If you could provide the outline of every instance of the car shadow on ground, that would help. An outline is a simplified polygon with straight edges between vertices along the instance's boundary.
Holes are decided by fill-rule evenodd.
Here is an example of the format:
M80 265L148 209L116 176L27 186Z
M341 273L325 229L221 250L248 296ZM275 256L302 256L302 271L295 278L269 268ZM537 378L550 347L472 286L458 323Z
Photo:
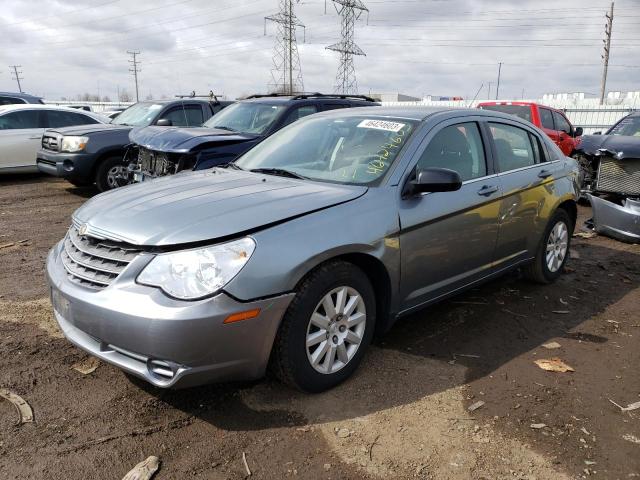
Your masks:
M0 176L0 187L5 185L8 186L36 184L42 184L42 189L51 189L51 183L60 183L61 187L69 193L73 195L88 199L99 193L94 185L78 187L65 180L38 172L33 173L9 174Z
M466 384L490 374L506 363L552 339L560 337L588 342L603 343L609 341L606 337L579 332L581 324L603 311L635 288L640 271L637 255L582 242L572 248L580 258L571 261L565 274L555 283L548 285L536 285L525 280L516 272L399 320L385 336L377 341L354 376L342 385L328 392L312 395L296 392L270 378L251 384L230 384L205 386L186 390L168 391L157 389L141 381L133 381L159 400L220 428L231 430L255 430L345 420L412 403L425 397Z

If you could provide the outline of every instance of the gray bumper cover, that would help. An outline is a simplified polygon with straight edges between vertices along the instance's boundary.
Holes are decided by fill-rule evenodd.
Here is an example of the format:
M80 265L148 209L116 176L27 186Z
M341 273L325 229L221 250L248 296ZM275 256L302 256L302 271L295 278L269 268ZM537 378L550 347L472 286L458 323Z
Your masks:
M595 229L598 233L604 234L623 241L636 243L640 242L640 201L629 199L624 199L624 205L620 205L589 194L589 197L593 211L593 221Z

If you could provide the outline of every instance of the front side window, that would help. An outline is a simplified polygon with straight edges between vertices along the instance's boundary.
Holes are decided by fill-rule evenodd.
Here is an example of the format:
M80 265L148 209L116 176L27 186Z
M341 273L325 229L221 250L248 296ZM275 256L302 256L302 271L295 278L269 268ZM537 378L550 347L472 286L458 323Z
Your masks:
M27 102L21 99L13 97L1 96L0 97L0 105L21 104L27 103Z
M312 114L317 113L318 110L316 106L312 105L305 105L307 106L302 106L294 109L293 111L289 113L284 123L284 126L288 125L304 117Z
M284 105L274 105L255 102L239 102L226 108L205 122L203 126L209 128L218 128L247 133L263 134L273 125L280 115L287 107Z
M25 110L23 111L17 111L8 113L0 116L0 130L11 129L28 129L45 128L44 117L39 110Z
M445 127L433 137L418 161L417 167L421 169L430 168L445 168L457 171L463 181L486 176L487 170L483 144L477 122L468 122Z
M560 114L556 112L553 112L554 121L556 126L556 130L566 132L564 133L570 134L571 132L571 127L565 117Z
M627 117L623 119L613 127L607 132L608 135L612 135L629 136L640 137L640 115L635 117Z
M295 123L277 132L266 139L234 162L239 167L245 170L264 169L276 169L285 170L310 179L340 183L364 185L377 185L395 162L399 153L408 142L418 122L414 120L358 116L333 117L308 118Z
M173 126L198 126L202 125L204 121L201 107L196 105L189 105L189 106L173 108L162 117L169 120Z
M529 132L523 129L509 125L497 123L489 123L491 135L492 135L497 152L499 171L504 172L534 165L540 160L539 153L534 149Z
M163 105L154 103L145 102L141 102L133 105L126 109L119 115L111 123L118 125L132 126L141 127L150 125L163 107Z
M48 123L48 127L53 128L59 128L68 126L93 124L98 122L89 116L72 112L68 112L55 110L48 110L47 113Z
M540 119L542 127L551 130L556 130L553 120L553 116L551 110L544 108L539 108Z

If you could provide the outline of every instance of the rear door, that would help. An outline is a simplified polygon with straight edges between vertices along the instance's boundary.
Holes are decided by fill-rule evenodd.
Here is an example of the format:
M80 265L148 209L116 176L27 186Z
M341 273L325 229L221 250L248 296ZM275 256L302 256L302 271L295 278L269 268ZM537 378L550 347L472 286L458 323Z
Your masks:
M548 161L542 140L535 131L520 124L499 120L488 123L500 186L503 192L503 197L500 204L500 226L496 251L496 269L505 268L533 256L546 224L545 212L554 201L554 179L561 171L561 160Z
M491 274L498 229L498 218L500 191L497 177L492 172L486 134L481 127L481 117L468 117L463 120L453 119L442 123L426 136L411 167L412 173L417 168L441 167L457 170L464 183L459 191L431 193L405 198L400 201L401 235L400 239L402 276L401 287L403 310L407 310L430 301Z
M18 167L27 166L35 166L36 162L36 153L40 146L41 138L46 125L46 117L43 110L35 109L32 110L23 109L12 111L0 116L0 168Z

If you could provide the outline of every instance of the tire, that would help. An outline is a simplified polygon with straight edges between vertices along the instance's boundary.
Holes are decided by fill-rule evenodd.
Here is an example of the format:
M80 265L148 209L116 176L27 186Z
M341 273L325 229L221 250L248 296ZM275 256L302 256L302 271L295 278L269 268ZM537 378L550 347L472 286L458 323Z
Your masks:
M349 262L335 261L323 265L314 270L301 282L296 290L296 295L286 311L275 340L270 363L271 370L283 383L302 391L314 393L330 389L347 379L356 369L373 337L376 317L376 307L374 291L369 280L362 270ZM347 299L342 303L346 306L334 316L324 307L323 300L331 299L333 306L338 305L339 297ZM307 347L309 341L316 342ZM313 358L318 359L314 367ZM325 325L321 329L318 324Z
M537 283L547 284L553 282L562 274L563 268L569 255L569 249L574 227L573 221L568 213L563 209L558 209L551 218L546 228L538 249L536 256L533 262L524 267L524 274L528 279ZM548 246L553 243L554 252L547 252ZM547 257L549 253L550 258Z
M127 174L127 165L121 156L111 156L113 157L108 157L101 161L96 171L95 180L96 186L99 191L102 192L128 184L128 177L118 179L116 175L120 170L123 174Z

